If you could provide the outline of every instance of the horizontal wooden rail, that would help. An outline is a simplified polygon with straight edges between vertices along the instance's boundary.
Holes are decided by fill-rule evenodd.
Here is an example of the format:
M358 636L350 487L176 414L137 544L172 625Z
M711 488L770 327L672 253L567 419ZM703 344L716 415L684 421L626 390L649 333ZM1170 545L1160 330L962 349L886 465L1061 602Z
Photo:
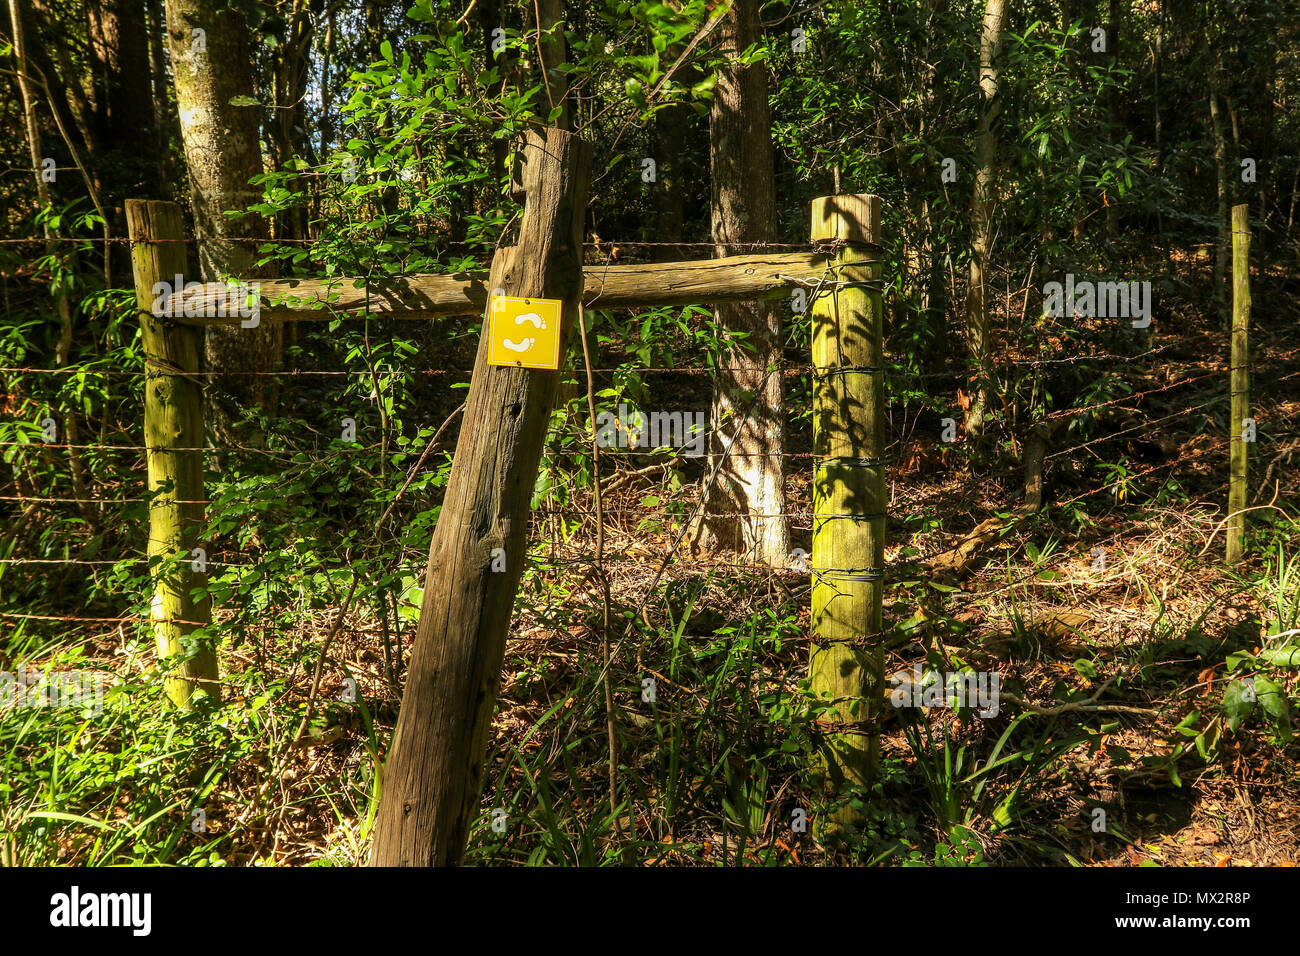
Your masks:
M614 309L779 298L798 285L815 284L825 273L827 256L811 251L644 264L584 266L584 305L590 308ZM343 315L369 312L404 319L483 313L488 293L486 272L431 275L366 280L357 278L260 280L261 308L259 319L278 321L328 320ZM172 317L187 324L208 325L237 324L248 319L240 315L242 303L223 283L195 283L170 301Z

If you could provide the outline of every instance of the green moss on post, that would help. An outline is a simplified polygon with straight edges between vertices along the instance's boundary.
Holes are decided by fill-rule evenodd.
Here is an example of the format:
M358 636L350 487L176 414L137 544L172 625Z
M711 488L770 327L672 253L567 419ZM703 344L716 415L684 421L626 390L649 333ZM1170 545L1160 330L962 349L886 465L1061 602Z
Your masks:
M156 282L172 283L186 272L186 243L179 208L173 203L131 200L126 203L137 304L146 364L144 424L150 504L148 553L152 572L151 614L159 659L186 654L166 676L166 693L179 708L191 709L196 693L220 698L215 650L206 639L194 646L188 635L211 620L209 599L195 600L191 590L206 587L206 574L192 569L191 557L205 518L202 449L205 442L198 377L202 330L153 315Z
M878 226L881 200L868 194L817 198L812 205L812 240L840 242L822 289L812 303L813 447L815 457L811 611L814 642L810 655L810 680L812 693L834 705L821 719L828 724L814 758L814 770L828 796L872 781L879 743L872 724L883 695L883 655L876 636L881 630L885 495L882 462L884 400L880 289L863 285L881 279Z
M1226 554L1227 563L1236 563L1243 557L1245 549L1247 500L1248 496L1248 442L1244 440L1245 421L1249 416L1249 328L1251 305L1249 270L1250 231L1247 204L1232 207L1232 324L1230 374L1230 431L1231 435Z

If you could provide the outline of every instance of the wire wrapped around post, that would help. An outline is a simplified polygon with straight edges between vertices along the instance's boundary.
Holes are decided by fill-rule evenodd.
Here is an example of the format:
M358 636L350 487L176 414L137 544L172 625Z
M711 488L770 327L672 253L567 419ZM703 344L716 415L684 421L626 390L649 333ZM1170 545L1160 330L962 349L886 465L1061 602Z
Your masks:
M812 765L825 794L847 796L850 789L871 783L879 750L874 719L883 695L883 655L873 636L881 631L885 501L882 453L884 396L879 235L880 199L867 194L817 198L812 205L812 241L833 240L837 246L825 281L812 303L813 454L812 627L814 640L809 660L811 693L828 706L818 721L829 728L819 738ZM853 822L856 814L845 806L830 814L835 824Z

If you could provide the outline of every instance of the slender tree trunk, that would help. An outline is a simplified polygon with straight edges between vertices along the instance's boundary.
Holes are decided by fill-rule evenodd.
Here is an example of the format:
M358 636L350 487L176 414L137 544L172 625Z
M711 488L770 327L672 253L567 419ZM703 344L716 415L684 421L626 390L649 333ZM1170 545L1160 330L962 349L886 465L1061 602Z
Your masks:
M644 236L647 241L671 243L682 241L685 213L685 162L682 154L688 126L690 108L678 103L659 110L655 115L652 133L658 181L655 187L655 214L653 234ZM686 258L681 248L666 246L654 250L657 259L670 260Z
M1209 106L1216 172L1217 204L1215 253L1213 271L1214 303L1221 320L1226 324L1228 320L1225 279L1230 248L1229 221L1229 193L1227 140L1223 122L1221 102L1219 67L1217 60L1211 68Z
M305 0L294 0L286 32L286 39L277 49L274 82L275 111L271 132L277 168L287 170L297 160L306 160L310 151L304 103L308 82L308 60L313 36L312 23ZM307 239L308 206L294 205L276 215L276 239ZM301 177L293 176L286 181L286 188L293 193L301 192L305 184Z
M37 114L38 91L32 75L28 57L25 26L23 21L22 0L9 0L13 47L18 76L18 83L23 105L23 117L28 144L30 160L40 204L43 209L49 209L53 204L50 187L42 175L42 162L44 154ZM60 320L60 333L55 359L57 366L67 362L71 345L72 327L70 310L65 295L56 295L56 305ZM53 253L58 235L47 220L42 225L47 255Z
M1107 36L1107 46L1113 70L1120 66L1120 35L1124 6L1122 0L1109 0ZM1109 138L1113 147L1123 139L1123 127L1120 116L1122 95L1113 75L1107 87L1107 111L1109 115ZM1107 195L1106 212L1107 241L1112 243L1120 234L1120 204L1117 188L1113 194Z
M770 565L784 565L788 559L788 528L784 510L784 409L782 368L782 324L779 309L766 302L719 305L714 315L733 342L725 353L715 386L711 425L712 463L729 447L708 496L704 538L706 546L734 550ZM710 149L712 184L712 231L718 257L745 252L747 243L766 243L776 239L774 171L765 65L727 66L719 72L710 115ZM724 55L734 58L759 39L757 0L736 0L719 28L719 45Z
M219 10L205 0L165 0L174 79L198 233L200 272L207 282L224 277L267 278L270 270L255 267L258 241L268 236L266 221L258 215L226 216L228 210L244 211L260 199L260 190L249 182L262 171L256 106L231 106L232 98L253 96L249 34L243 16L231 9ZM207 328L204 355L208 369L221 374L209 380L206 411L216 433L228 442L254 444L261 440L260 430L237 428L235 423L246 409L259 406L267 414L274 412L278 394L272 376L231 374L240 372L265 373L277 367L282 351L282 325L266 322L252 328Z
M1156 157L1156 168L1164 169L1164 154L1163 141L1164 121L1162 107L1161 82L1163 66L1164 28L1165 14L1162 0L1156 0L1157 19L1154 46L1153 102L1154 114L1154 141ZM1157 234L1162 253L1162 264L1167 274L1170 264L1170 249L1165 242L1161 205L1157 202L1156 207Z
M568 96L567 76L562 69L566 59L566 44L563 33L564 27L564 0L537 0L539 19L538 25L543 73L542 98L552 111L559 109L559 115L541 125L567 130L572 129L572 111Z
M1271 40L1267 45L1260 117L1260 137L1255 155L1258 197L1257 207L1260 226L1255 239L1258 255L1258 275L1265 278L1269 273L1270 255L1273 246L1272 211L1276 188L1274 154L1276 115L1274 100L1276 93L1277 69L1277 43Z
M335 5L331 4L327 12L327 22L321 49L321 61L319 80L321 103L320 134L322 158L327 158L332 154L334 139L334 128L332 112L333 94L331 71L337 41Z
M489 99L496 100L502 93L515 68L514 60L507 50L493 51L495 39L494 30L506 28L509 14L504 0L481 0L478 9L479 25L488 67L497 69L497 79L486 88ZM494 137L491 142L491 168L492 174L483 213L501 208L502 188L509 151L509 144L504 138Z
M94 120L94 106L80 83L72 80L82 74L73 65L68 45L64 43L53 43L48 54L38 35L47 24L57 23L64 11L49 4L47 0L32 0L25 15L28 41L28 55L31 65L50 91L52 112L58 113L61 123L67 130L76 132L76 147L84 153L96 151L93 132ZM51 54L58 58L58 70L50 58ZM66 86L61 77L70 78Z
M987 0L980 45L979 94L982 103L977 132L977 162L971 206L971 255L966 304L967 342L977 379L965 422L967 432L977 436L982 430L987 412L992 377L987 289L987 274L990 256L997 148L996 129L1001 110L998 62L1006 24L1007 0Z
M23 115L38 198L43 208L48 210L54 204L51 191L42 174L42 160L44 156L36 110L38 95L28 59L21 0L9 0L13 48L18 74L18 83L23 104ZM55 292L55 306L59 321L59 335L55 353L55 367L62 367L70 361L73 342L73 312L66 296L60 292ZM78 507L84 517L93 525L98 525L98 517L84 501L88 497L83 463L77 447L67 447L75 498L82 502ZM63 444L74 446L79 442L79 430L75 409L62 415ZM46 255L55 255L59 232L46 221L43 225Z
M162 199L172 200L175 192L173 186L176 175L170 147L171 143L180 141L181 137L177 112L174 108L174 97L168 77L164 43L166 32L161 0L148 0L147 6L150 68L152 101L155 113L154 122L155 147L160 174L160 181L157 187Z
M146 0L92 0L87 6L95 109L94 126L98 155L94 164L96 187L118 206L124 196L138 197L142 192L157 190L161 176L159 157L151 150L141 150L140 142L155 140L155 114L151 95ZM114 222L114 232L121 234L125 219Z

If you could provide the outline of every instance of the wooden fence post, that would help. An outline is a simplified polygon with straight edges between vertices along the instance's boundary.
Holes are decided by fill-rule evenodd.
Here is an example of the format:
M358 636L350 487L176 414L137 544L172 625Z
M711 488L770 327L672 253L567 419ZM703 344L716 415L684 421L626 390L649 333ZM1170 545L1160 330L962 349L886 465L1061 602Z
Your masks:
M809 663L811 692L835 705L821 720L834 725L821 738L813 764L827 794L868 783L874 773L879 741L873 723L883 696L883 655L876 636L881 629L885 499L882 456L884 404L879 239L880 199L871 195L839 195L813 200L811 240L843 242L828 268L822 292L812 304L813 444L814 456L811 614L814 640Z
M531 498L561 372L488 365L488 322L486 316L451 474L431 545L422 606L397 725L385 769L370 862L374 865L450 865L460 860L475 811L508 628L523 567ZM583 289L581 249L591 155L591 145L562 130L528 131L524 149L523 173L526 201L517 248L497 251L488 290L501 289L504 295L562 299L560 343L564 347L574 326Z
M1246 514L1248 491L1248 446L1245 421L1249 416L1249 326L1251 306L1249 264L1250 232L1247 204L1232 207L1232 325L1230 371L1230 476L1228 498L1229 515L1226 532L1226 562L1235 564L1244 556L1246 536Z
M125 205L131 245L135 290L145 356L144 428L147 466L147 488L150 495L148 548L153 588L151 614L159 658L187 653L166 678L166 693L178 707L189 709L197 691L220 699L215 649L207 639L187 649L188 637L197 627L211 623L209 599L194 600L191 589L206 588L207 573L194 570L194 554L205 518L202 448L205 442L200 385L197 377L203 330L154 315L155 284L166 283L168 292L187 269L185 235L179 207L169 202L128 200Z

